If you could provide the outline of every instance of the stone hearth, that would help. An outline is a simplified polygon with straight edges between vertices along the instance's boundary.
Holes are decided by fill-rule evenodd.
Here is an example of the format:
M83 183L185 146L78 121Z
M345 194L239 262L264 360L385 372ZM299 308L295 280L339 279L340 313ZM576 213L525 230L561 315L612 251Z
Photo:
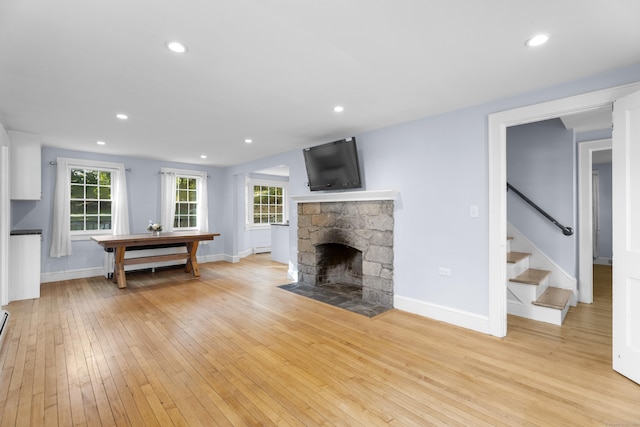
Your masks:
M325 286L343 283L349 286L358 286L362 288L362 300L389 308L393 308L393 254L394 202L389 200L306 202L298 204L298 282L314 286Z

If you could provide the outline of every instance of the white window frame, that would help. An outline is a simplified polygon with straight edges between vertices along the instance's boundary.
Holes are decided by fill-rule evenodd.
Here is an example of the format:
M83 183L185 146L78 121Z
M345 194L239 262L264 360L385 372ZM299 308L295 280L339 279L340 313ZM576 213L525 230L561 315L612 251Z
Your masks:
M71 229L71 221L74 216L70 211L69 218L70 223L69 225L70 229L69 230L73 239L78 236L94 235L103 234L112 234L113 226L114 205L113 200L114 189L113 188L113 170L108 168L104 168L80 166L70 166L66 169L70 177L72 170L76 170L104 172L108 172L110 175L110 182L109 186L110 196L109 201L111 205L109 216L111 217L110 224L110 228L104 229L99 228L94 230L75 230ZM86 204L86 192L83 199L74 199L70 197L70 201L75 200L83 200ZM70 181L70 188L77 184ZM84 218L86 223L87 214L85 209ZM85 182L83 186L87 186L85 176ZM100 213L98 213L97 217L100 217Z
M66 172L70 180L72 169L81 169L90 170L107 171L111 173L111 229L83 230L71 230L71 216L70 212L67 219L69 222L69 230L72 241L89 240L92 235L109 235L113 234L113 227L115 202L114 197L114 174L118 172L118 165L114 163L108 162L79 159L74 159L67 165ZM70 192L72 183L70 182L68 191Z
M208 231L208 225L207 221L208 211L207 184L206 186L207 173L202 171L177 169L171 168L161 168L161 173L172 175L178 178L196 179L196 190L198 194L197 203L197 217L198 219L196 227L174 227L175 217L175 209L172 210L173 214L172 218L168 219L161 218L161 221L166 223L161 223L165 230L174 231ZM169 206L163 205L166 203L172 203L174 207L178 203L175 198L176 186L174 181L172 192L173 196L169 202L163 200L162 210L164 214L160 216L164 217L169 210ZM163 187L163 192L166 190Z
M245 229L250 230L270 229L272 223L264 224L254 224L253 221L254 196L253 187L257 185L275 187L281 187L283 190L283 222L286 223L289 221L288 186L288 181L261 179L247 177L245 181Z

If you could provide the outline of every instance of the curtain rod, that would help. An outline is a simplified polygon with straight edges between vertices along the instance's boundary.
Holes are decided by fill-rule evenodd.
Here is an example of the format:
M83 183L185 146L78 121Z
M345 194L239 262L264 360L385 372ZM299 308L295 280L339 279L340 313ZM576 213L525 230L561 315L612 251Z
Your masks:
M174 172L170 172L158 171L158 174L163 174L174 175L178 175ZM207 173L206 175L207 179L211 178L211 176Z
M53 161L50 161L49 164L52 165L57 165L57 162ZM130 172L133 170L130 168L125 168L125 171Z

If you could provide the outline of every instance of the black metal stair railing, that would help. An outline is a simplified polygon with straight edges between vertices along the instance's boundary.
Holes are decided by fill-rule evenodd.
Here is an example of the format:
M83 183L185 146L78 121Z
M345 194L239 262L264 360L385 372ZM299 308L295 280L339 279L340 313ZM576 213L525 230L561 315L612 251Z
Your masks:
M507 190L511 190L517 195L540 213L551 222L563 231L561 232L566 236L570 236L575 232L571 227L567 227L559 223L556 219L551 216L527 197L522 193L514 187L511 184L507 183Z

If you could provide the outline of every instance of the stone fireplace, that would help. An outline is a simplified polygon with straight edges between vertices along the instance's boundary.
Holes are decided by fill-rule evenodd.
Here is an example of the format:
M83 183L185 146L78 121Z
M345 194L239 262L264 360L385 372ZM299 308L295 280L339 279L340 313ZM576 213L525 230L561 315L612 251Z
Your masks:
M393 308L393 256L394 200L338 200L336 201L298 201L298 282L313 286L322 286L340 284L361 288L362 300L389 308Z

